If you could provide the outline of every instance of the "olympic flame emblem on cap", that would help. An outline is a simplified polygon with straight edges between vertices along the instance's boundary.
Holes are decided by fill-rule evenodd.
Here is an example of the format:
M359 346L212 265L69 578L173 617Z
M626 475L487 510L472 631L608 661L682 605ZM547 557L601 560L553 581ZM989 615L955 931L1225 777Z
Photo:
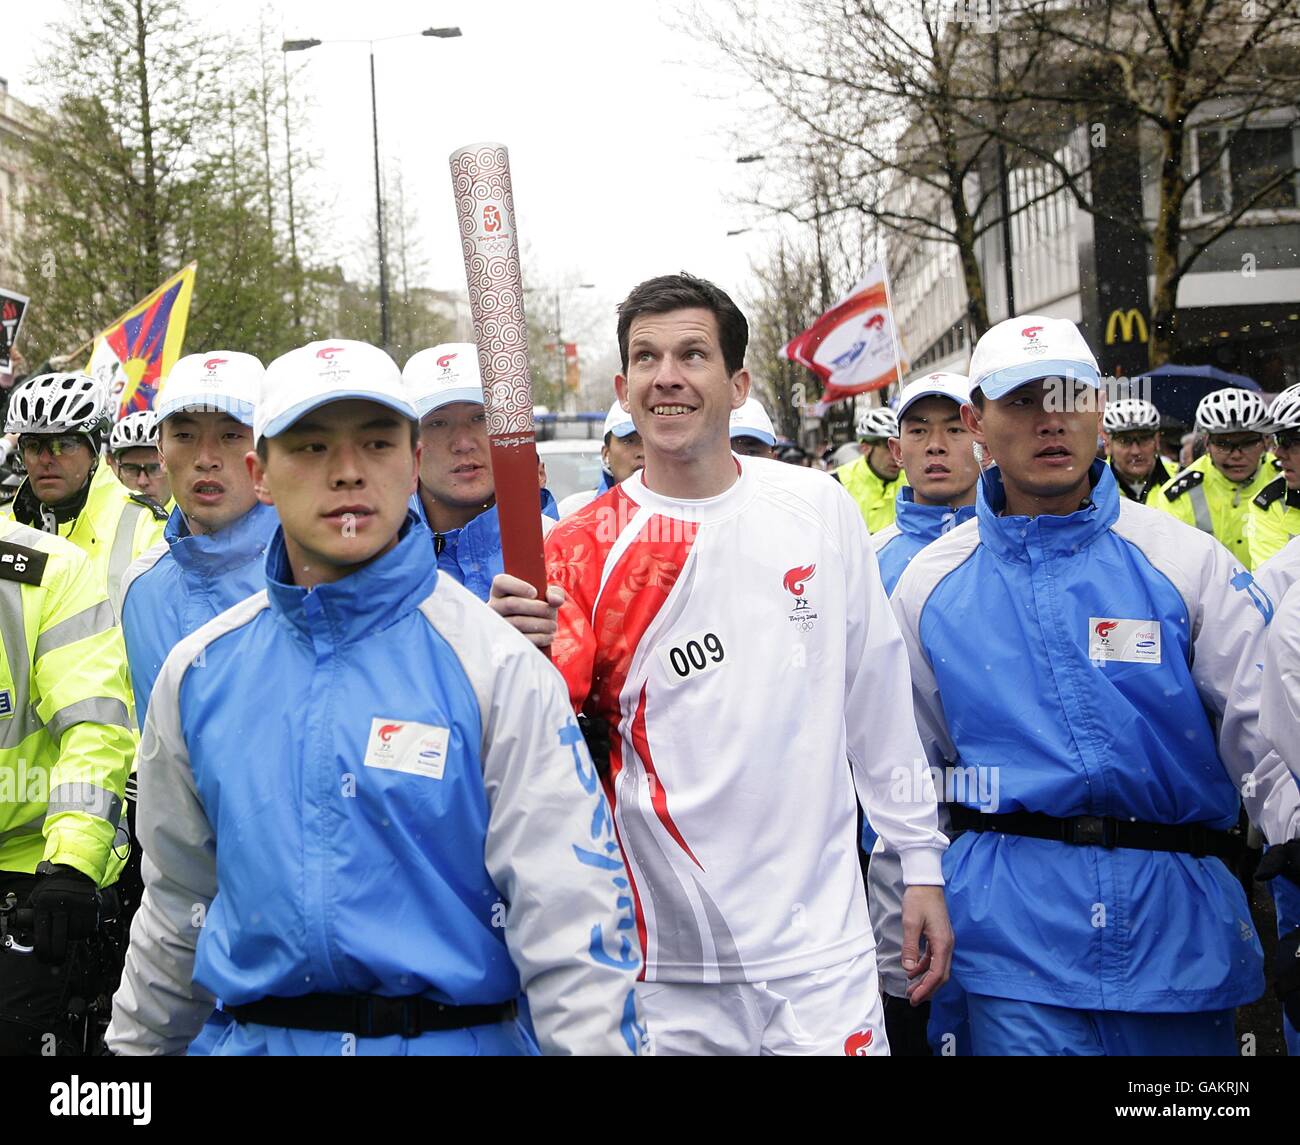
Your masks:
M316 357L328 361L333 359L334 355L343 351L343 347L326 347L317 351Z
M1022 330L1022 336L1031 340L1035 340L1038 333L1044 328L1041 326L1031 326Z
M204 363L205 370L214 371L219 366L227 363L227 359L216 357L207 359Z
M445 369L449 368L452 361L458 356L458 351L438 357L437 361L437 365L441 368Z

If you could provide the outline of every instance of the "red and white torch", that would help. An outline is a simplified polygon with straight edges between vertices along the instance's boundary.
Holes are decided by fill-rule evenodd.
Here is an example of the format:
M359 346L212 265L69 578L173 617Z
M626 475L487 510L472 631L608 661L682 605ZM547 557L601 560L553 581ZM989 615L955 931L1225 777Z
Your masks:
M479 143L460 148L449 157L484 391L487 426L506 572L531 583L543 599L546 593L532 391L522 277L507 148L499 143Z

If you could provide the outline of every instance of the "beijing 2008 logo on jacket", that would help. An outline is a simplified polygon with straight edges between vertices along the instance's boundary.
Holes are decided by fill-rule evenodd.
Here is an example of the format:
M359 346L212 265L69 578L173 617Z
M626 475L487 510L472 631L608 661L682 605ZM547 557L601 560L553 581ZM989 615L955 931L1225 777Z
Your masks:
M812 579L816 571L816 564L804 566L797 566L787 571L783 579L783 587L795 597L795 605L788 617L790 622L796 624L798 632L810 632L819 616L810 605L806 596L806 582Z

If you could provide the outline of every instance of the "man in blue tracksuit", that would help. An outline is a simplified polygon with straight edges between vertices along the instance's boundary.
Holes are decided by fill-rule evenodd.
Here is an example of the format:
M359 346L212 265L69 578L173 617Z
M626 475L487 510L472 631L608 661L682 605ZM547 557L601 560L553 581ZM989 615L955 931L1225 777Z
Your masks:
M255 356L233 351L212 351L183 358L175 364L154 409L160 423L160 446L177 502L165 526L164 539L129 567L122 581L122 617L139 723L143 726L154 681L175 644L212 618L265 586L263 555L278 521L273 508L258 502L244 458L253 446L253 413L264 368Z
M106 1041L116 1054L183 1052L219 996L234 1020L214 1047L215 1054L519 1054L530 1048L514 1020L516 996L527 994L540 1048L547 1053L634 1054L646 1039L631 986L639 968L634 917L612 821L558 674L510 627L428 560L429 532L407 509L419 469L417 420L395 363L372 345L335 339L294 350L269 366L255 415L256 454L248 459L258 499L275 508L280 524L266 553L266 589L228 610L176 645L154 686L140 750L140 821L147 885Z
M154 407L160 423L160 446L176 502L164 529L164 540L146 552L125 571L121 612L139 724L143 727L152 686L173 646L208 621L265 586L264 554L278 522L273 508L258 502L245 459L253 444L253 415L264 367L255 356L235 351L211 351L184 357L175 364ZM188 1051L192 1056L208 1053L230 1019L218 1008Z
M896 411L900 437L888 439L891 456L906 471L910 485L900 491L897 498L895 523L871 535L886 592L891 594L900 576L915 555L934 540L974 515L975 490L980 470L972 449L973 439L960 418L960 409L969 399L969 381L962 375L935 372L909 383L900 394Z
M1101 401L1099 370L1076 327L1066 320L1029 316L998 324L979 341L971 361L972 405L962 408L967 427L999 462L981 478L975 517L924 549L901 577L892 598L909 651L922 741L942 780L956 837L944 863L956 939L953 976L967 993L972 1044L976 1054L1232 1054L1235 1050L1233 1009L1262 993L1262 954L1242 889L1227 867L1241 791L1252 818L1273 838L1295 784L1259 732L1259 666L1271 604L1247 571L1214 539L1120 495L1108 467L1094 459Z
M488 600L492 578L505 570L477 352L474 343L444 344L418 352L408 360L402 376L420 420L421 458L419 486L409 505L432 534L438 567L484 601ZM552 495L544 487L539 493L544 535L554 525L559 513Z
M973 439L961 419L960 409L969 399L969 383L962 374L930 373L906 385L899 396L896 411L900 435L887 441L892 458L908 475L910 483L897 496L895 522L870 536L887 594L892 593L905 568L922 549L974 515L975 490L980 470L972 448ZM926 1054L926 1025L932 1010L942 1033L956 1028L960 1037L947 1043L939 1033L939 1050L968 1052L960 988L951 979L930 1002L914 1008L908 1005L908 978L901 963L903 877L897 856L876 846L877 834L864 816L860 846L872 857L867 877L871 916L876 938L877 966L882 986L891 1052L901 1056Z

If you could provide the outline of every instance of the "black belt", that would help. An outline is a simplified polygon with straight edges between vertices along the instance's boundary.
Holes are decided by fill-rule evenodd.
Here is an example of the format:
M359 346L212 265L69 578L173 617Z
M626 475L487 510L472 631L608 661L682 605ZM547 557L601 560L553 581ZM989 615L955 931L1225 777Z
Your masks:
M238 1022L318 1031L351 1033L359 1037L400 1036L413 1039L424 1033L500 1023L515 1019L517 1012L516 1002L462 1006L447 1005L422 997L387 997L375 995L347 995L314 994L288 998L272 997L224 1009Z
M1236 859L1245 846L1241 834L1210 829L1201 824L1173 825L1142 822L1095 816L1059 818L1040 813L1022 811L1003 814L986 814L960 804L949 804L948 808L953 829L983 831L1053 840L1075 845L1187 853L1195 857L1213 856L1230 862Z

